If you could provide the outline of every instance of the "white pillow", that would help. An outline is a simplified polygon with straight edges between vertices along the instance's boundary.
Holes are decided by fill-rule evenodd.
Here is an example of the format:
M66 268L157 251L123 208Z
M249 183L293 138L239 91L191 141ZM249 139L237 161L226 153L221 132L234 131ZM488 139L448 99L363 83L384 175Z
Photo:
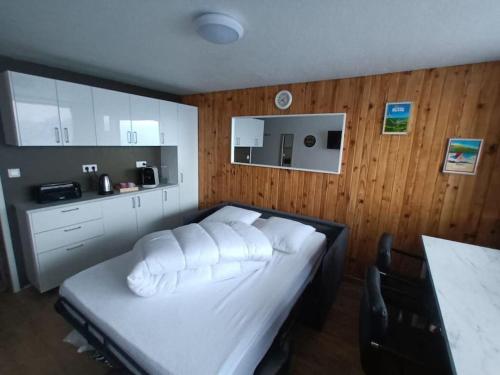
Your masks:
M272 247L277 250L287 253L296 253L300 250L306 238L316 231L314 227L292 220L276 217L271 217L257 227L264 233L271 243Z
M228 224L232 222L238 221L250 225L261 216L261 213L254 211L236 207L234 206L225 206L218 210L201 221L201 223L205 222L212 221L222 222Z

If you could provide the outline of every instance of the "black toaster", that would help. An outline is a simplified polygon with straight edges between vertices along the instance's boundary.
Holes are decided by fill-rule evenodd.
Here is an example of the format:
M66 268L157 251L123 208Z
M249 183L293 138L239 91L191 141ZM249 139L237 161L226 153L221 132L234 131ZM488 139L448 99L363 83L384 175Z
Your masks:
M45 203L64 200L80 198L82 196L81 187L79 183L75 182L60 182L58 183L51 183L39 185L36 190L37 199L39 203Z

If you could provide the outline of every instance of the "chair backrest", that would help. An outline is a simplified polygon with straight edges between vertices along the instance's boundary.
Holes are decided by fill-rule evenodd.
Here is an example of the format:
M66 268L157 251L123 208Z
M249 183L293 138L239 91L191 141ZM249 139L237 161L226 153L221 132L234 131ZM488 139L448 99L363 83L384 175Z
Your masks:
M388 322L388 312L381 292L380 273L376 266L371 266L367 271L360 305L359 328L359 337L360 357L363 370L366 374L377 373L380 357L373 349L371 344L372 342L383 343L387 332Z
M393 241L393 236L388 233L383 233L379 240L378 245L378 250L377 254L376 265L380 271L386 273L390 272L391 266L391 252Z

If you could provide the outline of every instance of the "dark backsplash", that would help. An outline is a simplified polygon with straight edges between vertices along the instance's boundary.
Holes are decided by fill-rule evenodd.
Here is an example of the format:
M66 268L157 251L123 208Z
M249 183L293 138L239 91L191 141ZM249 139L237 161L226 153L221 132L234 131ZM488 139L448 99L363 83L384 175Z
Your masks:
M144 160L153 165L160 166L160 147L22 147L10 146L5 144L3 131L0 131L0 172L8 214L17 266L21 285L25 285L27 281L25 274L17 221L14 208L16 204L30 200L34 200L33 191L34 187L43 183L65 181L76 181L82 185L82 190L87 191L91 187L90 180L90 174L82 173L82 164L98 164L98 174L105 173L109 174L113 183L129 181L136 182L138 177L134 162ZM174 95L102 79L7 58L0 56L0 71L9 70L55 78L110 89L179 102L179 98ZM10 179L7 175L7 168L21 168L21 177Z

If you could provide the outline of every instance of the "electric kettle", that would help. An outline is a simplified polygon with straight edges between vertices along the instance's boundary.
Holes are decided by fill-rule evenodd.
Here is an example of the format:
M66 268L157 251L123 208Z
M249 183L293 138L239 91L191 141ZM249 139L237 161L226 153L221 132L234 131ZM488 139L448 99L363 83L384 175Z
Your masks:
M111 180L108 174L103 174L99 176L98 189L98 194L103 195L113 194L113 189L112 185Z

